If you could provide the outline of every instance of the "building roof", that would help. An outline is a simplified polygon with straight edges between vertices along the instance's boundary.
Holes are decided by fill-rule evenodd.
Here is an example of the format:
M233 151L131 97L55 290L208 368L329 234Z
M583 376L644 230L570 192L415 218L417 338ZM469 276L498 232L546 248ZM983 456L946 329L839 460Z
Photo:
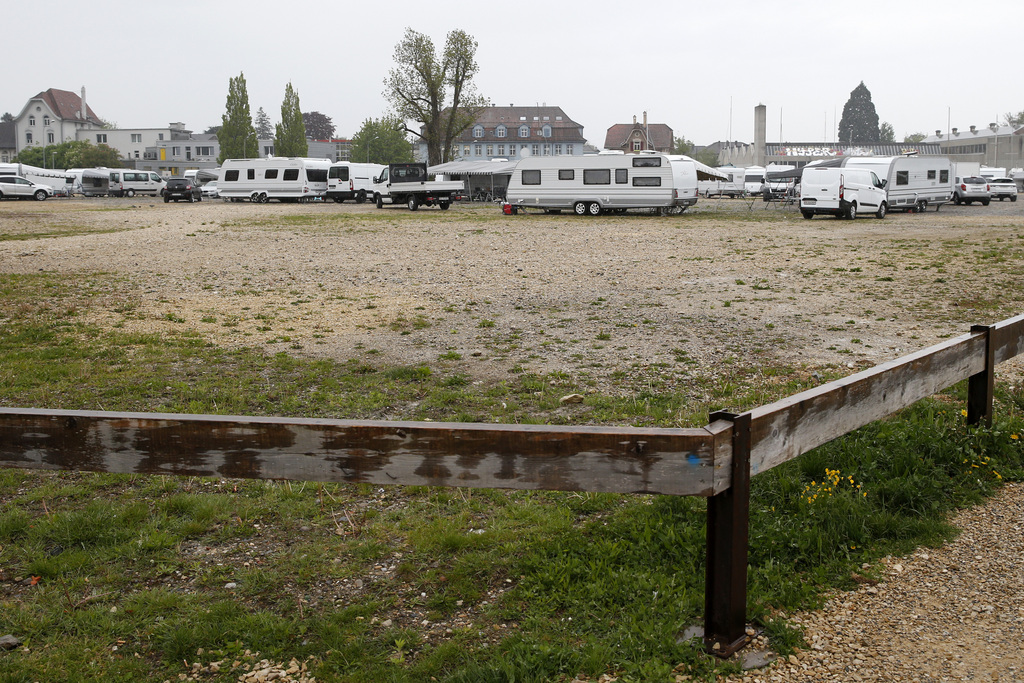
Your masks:
M512 106L503 107L486 107L480 111L474 121L457 139L458 143L489 142L584 142L582 126L568 117L559 106ZM519 137L517 131L522 124L530 127L530 135L525 138ZM508 136L499 139L494 132L498 127L503 125L508 129ZM478 125L484 127L484 138L473 138L473 128ZM545 124L551 127L551 135L547 137L540 135Z
M81 120L82 99L79 95L73 92L51 88L36 95L29 100L42 99L58 118L71 120ZM96 124L102 123L94 111L86 103L86 118Z
M606 131L605 149L621 149L628 145L635 130L646 131L646 136L655 148L664 149L673 149L673 130L667 124L651 123L647 125L635 122L631 124L615 124Z

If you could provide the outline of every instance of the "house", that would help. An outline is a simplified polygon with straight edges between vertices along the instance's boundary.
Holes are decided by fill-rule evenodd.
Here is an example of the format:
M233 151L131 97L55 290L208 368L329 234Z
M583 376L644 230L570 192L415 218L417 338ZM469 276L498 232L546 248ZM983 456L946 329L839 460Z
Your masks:
M625 153L634 154L646 150L652 150L663 153L672 153L674 144L673 129L666 124L648 123L648 118L646 110L643 114L642 123L638 122L634 114L632 124L616 124L607 129L604 147L608 150L619 150Z
M0 122L0 163L7 163L11 161L17 153L16 146L16 129L14 121L6 122Z
M29 99L21 111L14 119L15 129L15 147L16 153L28 147L78 140L81 133L102 129L104 124L86 102L84 86L80 96L73 92L51 88Z
M533 106L520 106L510 105L506 107L487 107L481 110L476 119L453 143L452 160L481 161L493 159L518 159L524 156L571 155L583 155L586 140L583 135L583 126L570 119L560 107L543 105ZM427 159L427 146L422 141L418 146L418 158Z

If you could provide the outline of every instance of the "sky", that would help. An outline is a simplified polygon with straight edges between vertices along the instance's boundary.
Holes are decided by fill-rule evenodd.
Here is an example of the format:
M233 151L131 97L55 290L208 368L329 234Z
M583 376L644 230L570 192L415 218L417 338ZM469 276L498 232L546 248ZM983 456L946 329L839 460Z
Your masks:
M601 148L609 126L636 118L669 125L676 134L703 146L719 140L753 141L753 108L766 105L768 142L833 142L849 93L863 80L881 121L891 123L899 140L910 133L985 126L1024 108L1024 76L1007 55L1016 54L1020 29L1011 5L957 1L787 0L778 2L659 0L641 2L519 0L514 3L450 2L446 0L291 3L262 0L176 0L169 2L107 0L87 6L59 0L25 9L23 27L4 33L4 54L22 56L22 68L7 68L0 89L0 112L20 113L29 98L51 87L85 94L97 115L124 128L159 128L179 120L196 133L221 123L230 79L244 72L252 113L261 107L278 123L286 84L293 83L303 111L318 111L332 118L338 137L352 137L366 119L387 115L390 106L382 94L396 47L408 27L429 36L440 54L449 30L462 29L478 40L478 91L496 105L553 105L584 127L584 137Z

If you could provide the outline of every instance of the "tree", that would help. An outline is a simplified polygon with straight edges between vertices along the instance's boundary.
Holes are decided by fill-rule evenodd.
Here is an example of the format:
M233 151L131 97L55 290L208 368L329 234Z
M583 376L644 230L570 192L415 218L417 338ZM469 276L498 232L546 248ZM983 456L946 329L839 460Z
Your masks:
M316 140L329 140L334 138L336 128L331 118L317 111L303 113L302 117L305 128L305 137Z
M459 135L471 125L481 109L490 103L477 93L473 80L479 69L475 59L477 43L466 31L458 30L449 31L443 55L437 57L432 39L407 27L404 37L395 48L394 59L396 67L391 70L385 84L384 96L391 102L399 118L423 123L420 131L405 127L406 131L426 142L429 164L434 165L450 160L453 143Z
M889 122L882 122L879 127L879 142L886 143L891 143L895 142L895 133L894 128Z
M257 111L254 120L254 127L258 139L268 140L274 138L274 127L264 109L261 106Z
M219 135L221 130L223 126L219 125L214 125L216 126L211 126L207 128L204 132L204 134L208 134Z
M715 151L708 147L705 147L698 152L692 155L695 160L710 167L718 167L718 155Z
M918 132L917 133L909 134L905 136L903 142L908 143L914 144L922 142L927 136L924 133Z
M8 123L14 121L14 115L9 112L5 112L0 118L0 123Z
M673 142L673 154L684 155L690 155L694 147L693 142L683 137L674 137Z
M1016 127L1020 126L1024 126L1024 110L1023 110L1015 114L1011 112L1004 113L1004 119L1007 125Z
M252 121L244 72L237 77L229 79L229 89L226 102L226 110L222 117L223 124L218 135L221 151L217 162L222 164L225 159L240 158L258 158L259 152L258 143Z
M388 115L380 119L366 119L361 128L351 139L350 161L383 164L413 162L413 149L405 134L404 122L397 117Z
M284 99L281 106L281 122L276 125L275 148L275 155L289 157L305 157L308 153L308 145L306 140L304 124L298 95L289 81L286 87Z
M25 149L15 158L16 162L42 167L63 169L72 168L103 167L118 168L122 166L119 152L105 144L93 145L88 139L78 141L67 141L62 143L44 146L35 146Z
M871 143L879 141L879 118L872 103L870 93L862 81L851 93L850 99L845 104L839 126L839 141L846 144L861 143Z

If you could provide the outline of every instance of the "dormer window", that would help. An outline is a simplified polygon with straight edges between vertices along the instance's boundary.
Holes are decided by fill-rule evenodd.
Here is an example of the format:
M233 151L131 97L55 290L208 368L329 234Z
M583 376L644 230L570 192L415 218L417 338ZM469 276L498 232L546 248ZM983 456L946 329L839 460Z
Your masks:
M484 135L484 129L482 125L476 125L473 129L473 138L482 138Z
M550 125L545 124L542 129L542 137L548 138L551 137L551 132L552 130Z
M529 137L530 133L530 129L528 125L524 125L519 127L519 137L524 138Z
M505 138L507 134L507 129L504 125L500 125L496 128L495 133L496 137L501 138Z

